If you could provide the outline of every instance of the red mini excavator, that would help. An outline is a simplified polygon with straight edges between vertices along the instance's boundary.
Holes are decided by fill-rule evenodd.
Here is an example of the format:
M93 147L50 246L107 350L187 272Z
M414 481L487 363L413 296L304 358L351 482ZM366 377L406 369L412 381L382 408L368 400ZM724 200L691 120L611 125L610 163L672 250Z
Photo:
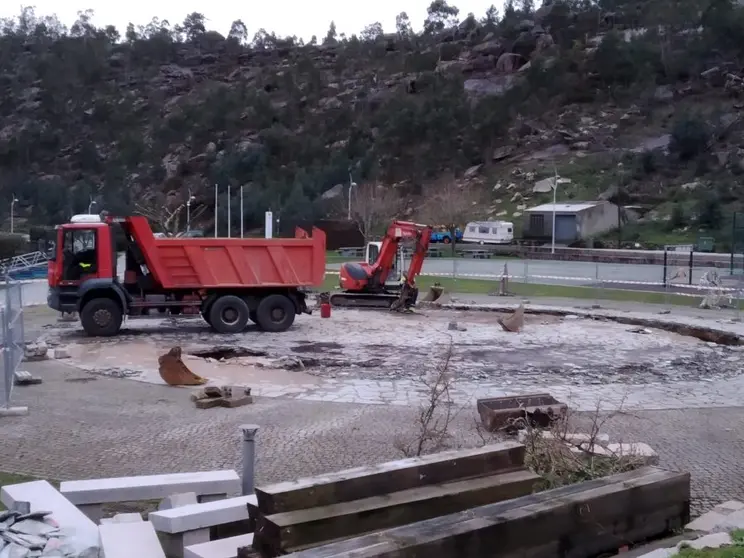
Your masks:
M344 263L340 268L340 286L343 291L330 294L329 301L332 306L401 309L407 309L416 304L418 289L415 282L416 276L420 274L429 246L432 230L431 226L395 220L388 229L381 245L377 259L372 263L363 262L357 263ZM385 284L394 267L401 243L405 240L413 240L415 244L409 267L402 275L399 289L394 290Z

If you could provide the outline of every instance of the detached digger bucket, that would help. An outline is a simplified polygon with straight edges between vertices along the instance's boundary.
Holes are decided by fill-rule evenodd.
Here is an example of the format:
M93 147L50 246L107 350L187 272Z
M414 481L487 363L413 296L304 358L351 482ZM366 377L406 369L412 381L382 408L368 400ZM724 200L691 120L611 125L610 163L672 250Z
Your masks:
M197 375L190 370L181 359L181 347L175 347L167 353L159 358L159 372L161 377L168 385L175 386L194 386L206 384L207 380Z
M434 285L430 287L427 293L421 300L423 302L431 302L444 303L449 302L450 298L443 287L439 283L435 283Z

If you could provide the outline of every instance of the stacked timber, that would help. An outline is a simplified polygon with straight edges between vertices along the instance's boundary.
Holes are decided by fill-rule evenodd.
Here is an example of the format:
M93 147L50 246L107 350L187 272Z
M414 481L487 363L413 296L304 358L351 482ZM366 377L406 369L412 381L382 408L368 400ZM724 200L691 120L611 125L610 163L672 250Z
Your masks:
M369 467L357 468L317 477L256 488L258 506L249 506L249 513L255 524L253 547L239 550L238 558L255 557L270 558L377 531L420 521L532 493L541 478L524 468L525 446L509 441L472 449L449 451L427 456L400 460Z
M645 467L637 470L534 494L503 502L483 506L298 552L295 558L338 558L352 556L356 558L421 558L518 558L588 558L615 552L621 547L658 537L683 527L689 521L690 473L669 472L655 467Z

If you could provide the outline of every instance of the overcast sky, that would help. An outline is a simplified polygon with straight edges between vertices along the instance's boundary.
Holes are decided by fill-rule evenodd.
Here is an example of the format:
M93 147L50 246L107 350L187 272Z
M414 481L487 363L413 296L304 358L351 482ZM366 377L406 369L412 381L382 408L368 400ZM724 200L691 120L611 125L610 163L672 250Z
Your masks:
M379 21L387 32L395 31L395 16L402 11L406 11L415 29L419 30L426 15L426 8L432 0L354 0L320 0L313 2L298 0L250 0L239 2L209 2L190 0L163 0L159 1L129 0L35 0L22 5L35 6L37 15L56 14L64 25L70 26L75 20L77 12L90 8L95 11L94 21L96 25L114 24L122 34L130 21L138 25L146 25L154 16L168 20L171 24L180 23L188 13L196 11L204 14L208 21L208 28L227 34L232 20L242 19L248 28L250 38L261 27L280 36L296 35L307 40L313 35L322 38L327 31L331 20L335 21L338 32L344 32L348 35L361 31L367 24ZM453 0L449 3L460 8L460 20L472 11L479 19L493 2L501 10L502 0ZM16 16L20 11L22 4L14 4L13 0L2 0L0 4L0 17Z

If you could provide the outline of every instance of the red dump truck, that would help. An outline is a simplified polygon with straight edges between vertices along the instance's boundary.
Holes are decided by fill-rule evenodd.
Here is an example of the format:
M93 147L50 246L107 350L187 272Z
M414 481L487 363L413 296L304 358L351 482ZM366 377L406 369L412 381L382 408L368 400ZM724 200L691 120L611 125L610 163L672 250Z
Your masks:
M156 238L145 217L104 218L94 215L77 215L68 223L58 226L55 251L48 267L48 305L59 312L78 312L84 330L90 336L112 336L119 332L124 316L145 316L155 313L176 315L199 314L219 333L237 333L243 331L250 319L264 331L277 332L288 330L298 313L309 313L304 289L322 284L325 272L325 233L314 228L311 236L297 228L295 238L258 239L224 238ZM123 277L117 269L116 226L121 228L126 247Z

